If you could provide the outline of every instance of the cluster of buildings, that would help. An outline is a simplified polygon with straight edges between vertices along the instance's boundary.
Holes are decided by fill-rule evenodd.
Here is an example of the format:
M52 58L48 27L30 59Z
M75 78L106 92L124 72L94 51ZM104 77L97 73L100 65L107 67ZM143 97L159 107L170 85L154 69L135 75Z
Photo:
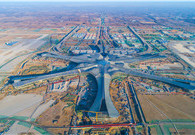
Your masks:
M164 61L155 61L153 62L147 61L143 62L140 62L139 64L139 68L142 69L152 69L156 70L169 69L181 69L182 71L183 67L180 63L176 62L172 63Z
M89 40L95 40L97 35L96 33L87 33L84 39Z
M75 33L72 37L76 39L83 39L86 34L84 33Z
M136 38L135 35L130 32L127 28L128 27L110 27L109 30L110 34L112 39L116 41L117 43L118 44L124 48L137 48L141 46L142 45L140 41L138 41L140 40Z
M133 54L139 51L138 49L134 48L127 48L129 49L123 48L125 49L113 49L108 52L111 54L124 55L128 55Z
M77 49L79 50L73 50L71 51L75 54L85 54L96 53L98 51L94 50L83 50Z

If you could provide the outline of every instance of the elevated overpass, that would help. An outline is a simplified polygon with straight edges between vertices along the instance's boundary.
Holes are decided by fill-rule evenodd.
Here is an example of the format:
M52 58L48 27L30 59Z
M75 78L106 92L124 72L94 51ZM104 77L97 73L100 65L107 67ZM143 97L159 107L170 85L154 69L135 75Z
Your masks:
M119 115L119 114L114 105L111 99L110 94L109 87L111 79L110 75L107 73L105 73L105 69L104 68L100 68L100 74L97 76L96 77L98 84L98 90L97 95L93 104L90 109L90 111L98 112L105 111L108 113L108 116L114 118L114 117L118 117Z
M95 65L88 67L84 68L76 69L68 71L67 71L56 73L43 74L39 75L26 75L22 76L24 75L18 76L12 76L8 79L11 79L9 80L13 85L15 87L19 87L24 85L28 85L28 84L36 82L42 80L44 80L57 77L68 75L77 74L84 72L87 72L92 69L97 67L97 65Z
M95 62L98 58L99 60L100 54L96 53L92 54L88 55L90 54L86 54L75 56L60 55L55 53L43 53L45 54L40 54L41 56L55 58L61 59L74 62L77 63L90 63Z
M152 47L138 34L134 29L129 26L126 27L138 38L143 45L144 47L146 44L147 48L148 46L147 51L143 52L144 53L139 53L140 55L143 54L150 53L152 51Z

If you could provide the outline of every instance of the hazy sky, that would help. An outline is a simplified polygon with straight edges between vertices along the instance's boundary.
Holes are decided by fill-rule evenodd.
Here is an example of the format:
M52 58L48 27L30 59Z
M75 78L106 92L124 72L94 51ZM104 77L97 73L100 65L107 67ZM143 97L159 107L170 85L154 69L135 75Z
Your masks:
M25 2L33 2L31 1L38 2L48 2L46 1L54 2L58 2L56 1L61 2L83 2L87 1L88 2L93 2L95 1L98 2L96 1L101 2L109 2L114 1L119 2L123 1L127 2L134 1L152 1L156 2L163 1L165 2L170 1L181 1L186 2L187 1L191 1L195 2L195 0L0 0L0 2L11 2L9 1L16 2L20 1Z

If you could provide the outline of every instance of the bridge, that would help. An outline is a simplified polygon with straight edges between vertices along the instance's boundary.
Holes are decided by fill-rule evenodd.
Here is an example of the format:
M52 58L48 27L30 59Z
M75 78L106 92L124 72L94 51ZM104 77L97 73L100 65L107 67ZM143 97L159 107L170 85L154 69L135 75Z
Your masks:
M16 87L24 86L30 84L35 83L35 82L57 77L68 75L84 73L91 73L96 79L98 86L98 91L94 102L90 108L90 111L94 111L97 112L102 111L107 112L109 117L118 117L119 115L118 111L115 107L110 96L109 87L112 75L117 72L120 72L139 77L145 78L162 82L169 84L189 90L195 90L195 81L192 81L180 79L170 78L154 75L148 73L144 73L140 71L132 69L127 66L129 63L142 61L145 60L159 58L166 58L166 56L157 55L153 55L140 53L135 57L132 55L124 55L124 57L120 56L116 54L109 54L109 45L107 45L101 41L101 50L98 54L98 52L91 54L86 54L75 56L62 55L58 51L49 53L47 52L38 54L43 57L48 57L62 59L74 62L78 64L77 66L69 70L65 71L61 71L57 73L53 73L34 75L9 76L9 83ZM103 26L101 26L100 31L100 40L106 40L102 36L106 36L104 32ZM144 44L147 44L141 37L140 38ZM63 43L66 39L65 37L61 43ZM135 31L132 32L136 35ZM147 52L151 50L149 48ZM77 28L72 31L74 32Z

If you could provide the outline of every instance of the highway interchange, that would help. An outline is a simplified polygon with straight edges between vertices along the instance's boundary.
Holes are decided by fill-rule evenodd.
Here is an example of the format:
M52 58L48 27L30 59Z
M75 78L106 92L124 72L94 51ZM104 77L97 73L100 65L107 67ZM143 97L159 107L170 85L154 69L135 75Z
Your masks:
M52 48L53 51L49 52L41 53L39 55L44 57L48 57L62 59L74 62L78 64L77 66L69 70L54 73L34 75L24 75L10 76L8 83L12 84L16 88L21 86L30 84L42 80L46 80L50 78L58 77L66 75L85 73L89 73L95 76L98 86L98 90L97 95L93 104L90 109L90 111L98 112L102 110L101 109L102 104L106 104L107 110L109 117L118 117L119 114L112 101L109 92L109 85L113 74L119 72L135 76L163 82L172 85L183 88L187 90L194 90L195 86L193 85L195 81L189 81L180 79L170 78L154 75L148 73L144 73L135 69L130 68L128 65L130 63L141 61L149 59L162 58L168 57L164 55L157 55L159 54L154 55L150 54L152 49L150 45L145 42L131 27L128 27L142 43L142 44L148 48L146 52L127 54L129 53L123 54L115 54L110 41L108 45L103 41L106 40L112 41L109 37L105 26L100 26L99 35L100 44L97 45L100 51L74 56L64 55L60 48L63 43L80 27L76 26L70 33L68 33L58 45ZM133 87L133 84L129 84L138 105L139 110L142 120L143 124L147 125L144 118L142 110ZM167 124L165 123L159 123L162 124ZM76 128L75 126L71 128ZM51 128L53 127L48 127Z

